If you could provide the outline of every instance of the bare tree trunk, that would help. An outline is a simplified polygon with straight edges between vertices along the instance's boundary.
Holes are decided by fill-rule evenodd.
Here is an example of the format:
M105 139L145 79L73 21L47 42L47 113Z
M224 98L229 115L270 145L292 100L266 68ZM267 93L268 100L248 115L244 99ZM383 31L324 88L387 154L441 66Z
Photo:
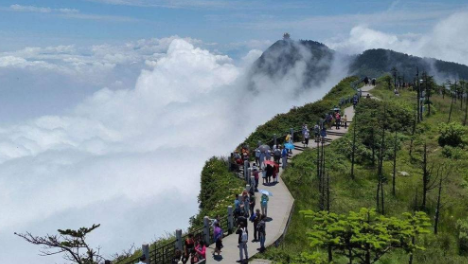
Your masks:
M354 118L353 133L353 143L352 148L351 171L351 179L353 180L355 179L354 170L355 157L356 143L356 137L357 119L357 114L358 112L356 110Z
M331 203L330 194L330 177L329 172L326 177L327 180L326 189L327 187L326 191L327 203L326 207L328 212L330 211L330 201Z
M452 94L452 98L450 107L449 114L448 123L450 123L451 119L452 112L453 108L454 101L454 97Z
M426 211L427 207L426 209L427 196L429 180L429 173L427 169L427 144L428 143L424 142L423 157L423 162L422 166L423 170L423 196L422 207L423 211Z
M465 126L467 125L468 109L468 90L466 91L465 106L465 112L463 125Z
M443 178L441 177L439 181L439 188L438 192L437 205L435 215L434 232L434 234L438 235L438 226L440 214L441 201L441 197L442 187Z
M372 151L372 157L371 161L372 163L372 167L375 168L375 140L374 131L374 127L372 127L371 130L372 143L371 147Z
M381 144L379 152L378 176L379 185L378 189L378 193L380 189L380 199L381 200L377 199L378 203L381 203L380 210L380 214L384 214L385 210L384 209L384 199L383 194L384 196L383 187L383 177L384 179L383 172L383 163L384 155L385 135L385 128L386 116L385 112L386 110L385 105L383 111L382 129Z
M413 123L411 134L410 147L409 151L409 155L412 160L413 157L412 156L413 144L414 140L414 136L416 128L416 118Z
M320 181L320 188L319 195L320 193L319 206L320 210L324 210L325 209L324 204L324 198L325 200L324 193L324 189L325 181L324 177L325 173L324 166L325 161L324 156L324 140L322 140L321 149L321 157L320 172L321 170L320 176L321 180Z
M396 183L396 170L397 156L397 152L398 134L396 131L395 133L394 147L393 168L393 173L392 190L392 195L395 196L396 196L396 187L395 189Z

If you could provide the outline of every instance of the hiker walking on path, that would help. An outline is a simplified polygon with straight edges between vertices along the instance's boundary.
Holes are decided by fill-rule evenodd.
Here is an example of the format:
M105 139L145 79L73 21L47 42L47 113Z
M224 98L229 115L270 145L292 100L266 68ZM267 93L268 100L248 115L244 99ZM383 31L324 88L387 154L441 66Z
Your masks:
M258 191L259 177L259 172L258 168L254 162L253 167L253 174L255 181L255 187L254 185L255 191Z
M306 130L303 135L304 139L304 145L307 146L308 146L310 135L309 130Z
M266 160L270 161L271 159L271 152L268 148L265 152L265 154Z
M249 203L250 215L253 215L254 213L255 206L256 200L254 187L251 187L249 192L250 194L250 200L249 198L250 202Z
M244 211L245 209L244 216L246 213L248 217L248 214L250 206L250 197L248 192L246 191L248 190L244 190L242 196L243 199Z
M265 194L262 194L261 199L261 205L262 215L267 216L268 206L269 197Z
M353 98L353 108L354 110L358 102L358 99L357 95L354 95Z
M266 232L266 224L265 219L266 221L266 216L264 215L262 215L260 220L256 227L256 228L258 232L260 243L260 248L256 249L258 250L262 253L266 250L265 246Z
M323 142L325 142L325 139L327 135L327 131L325 126L323 126L321 132L322 143Z
M339 130L340 128L341 117L339 113L340 112L336 112L335 117L336 129Z
M277 147L275 147L274 150L274 159L275 163L279 164L280 163L281 155L281 149Z
M253 222L254 232L254 240L253 238L252 242L258 242L259 240L258 231L257 226L261 219L261 216L260 209L256 209L255 213L251 216L250 220Z
M248 253L247 246L248 238L247 227L242 223L241 223L239 228L236 233L239 237L238 238L238 244L240 259L236 262L243 263L247 263L248 261ZM245 260L244 257L244 252L245 254Z
M342 118L342 120L344 124L344 128L347 129L348 126L347 121L347 115L343 115L345 116Z
M259 148L255 149L255 160L257 164L260 164L260 154L261 152Z
M223 235L223 231L219 224L220 223L216 223L214 229L215 251L211 254L214 256L216 252L218 256L219 256L223 247L222 240Z
M282 168L285 169L287 165L288 154L288 150L284 147L283 146L281 154L282 160Z
M318 142L320 137L320 128L318 124L315 124L314 129L313 127L314 132L314 136L315 142Z

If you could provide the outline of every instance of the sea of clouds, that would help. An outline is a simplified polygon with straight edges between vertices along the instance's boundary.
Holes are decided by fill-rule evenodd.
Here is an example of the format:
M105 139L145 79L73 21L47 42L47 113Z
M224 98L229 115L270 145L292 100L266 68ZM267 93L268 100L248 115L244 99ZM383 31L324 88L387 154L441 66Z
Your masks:
M187 228L189 218L198 212L199 176L205 161L213 155L225 156L258 126L278 113L287 111L292 107L319 99L346 74L346 68L332 62L333 72L320 87L302 88L305 63L299 60L282 79L259 75L252 78L248 69L261 54L260 50L252 50L238 61L199 47L204 45L195 40L172 37L140 43L131 43L121 47L105 46L92 48L89 55L84 55L74 47L33 48L3 55L0 59L0 71L16 71L42 78L65 78L70 82L105 86L58 114L49 114L9 123L0 127L0 246L3 252L0 256L0 263L62 263L61 257L37 257L39 248L29 245L12 233L28 231L38 235L53 234L59 228L76 228L97 223L102 225L89 238L92 245L101 247L101 253L107 257L128 248L134 243L139 246L178 228ZM255 82L256 93L248 90L248 81ZM131 75L135 76L133 85L124 87ZM65 88L59 86L55 92L66 92ZM123 67L131 70L126 77ZM302 55L310 58L311 54Z

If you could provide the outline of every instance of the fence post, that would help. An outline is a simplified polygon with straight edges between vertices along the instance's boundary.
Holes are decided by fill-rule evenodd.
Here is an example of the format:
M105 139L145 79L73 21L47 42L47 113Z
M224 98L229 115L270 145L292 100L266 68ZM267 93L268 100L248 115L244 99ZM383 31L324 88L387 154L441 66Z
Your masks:
M210 244L210 220L208 216L205 216L204 219L204 228L203 230L205 243L208 245Z
M274 145L278 146L277 145L277 136L275 133L273 137L274 137Z
M248 181L247 181L251 186L252 184L251 180L252 176L252 168L248 168Z
M249 162L250 161L246 160L244 162L244 178L247 182L248 180L248 168Z
M228 234L231 234L233 229L234 223L233 213L233 209L232 206L228 206Z
M247 184L245 188L247 191L248 193L250 191L251 185L249 184Z
M182 235L182 231L181 229L177 229L176 232L176 248L180 250L182 253L183 251L183 246Z
M147 244L143 244L142 247L142 252L145 257L145 263L149 264L150 263L149 250L149 245Z

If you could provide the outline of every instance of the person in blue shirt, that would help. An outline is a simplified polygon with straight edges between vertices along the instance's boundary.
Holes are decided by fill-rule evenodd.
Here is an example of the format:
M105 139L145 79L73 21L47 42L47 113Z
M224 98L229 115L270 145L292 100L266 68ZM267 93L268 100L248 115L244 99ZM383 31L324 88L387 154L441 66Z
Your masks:
M235 204L235 209L239 208L240 206L239 196L237 193L235 196L234 206Z
M281 153L282 161L282 168L285 169L287 165L288 154L288 150L285 148L281 147L282 149Z

